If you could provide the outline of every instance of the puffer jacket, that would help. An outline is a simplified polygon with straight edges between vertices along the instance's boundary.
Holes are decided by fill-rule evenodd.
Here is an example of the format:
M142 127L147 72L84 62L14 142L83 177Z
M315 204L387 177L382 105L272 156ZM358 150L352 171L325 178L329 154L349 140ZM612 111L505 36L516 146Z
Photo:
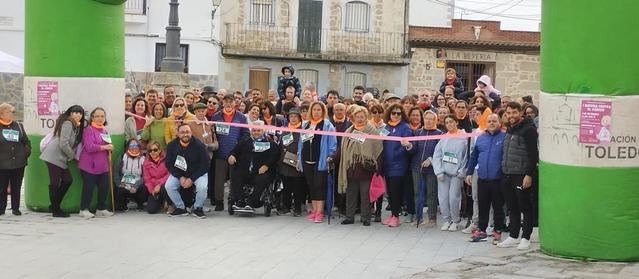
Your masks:
M160 185L164 185L168 178L169 173L166 167L165 162L165 155L161 153L159 160L155 163L148 155L145 160L142 167L143 169L142 171L144 183L149 193L153 193L155 186Z
M226 160L230 153L241 140L249 136L249 130L245 128L230 126L229 131L227 136L217 131L217 126L215 131L219 146L217 151L215 153L215 159L221 159ZM232 123L236 123L247 124L247 120L245 116L241 113L235 112L233 116ZM225 122L222 109L212 116L212 121L219 122Z
M384 149L383 151L384 157L384 175L387 177L398 177L406 175L409 165L410 155L414 152L415 148L413 147L410 151L403 147L399 141L384 141L383 145ZM409 137L413 135L413 133L407 123L402 120L397 126L386 125L385 128L389 132L388 136Z

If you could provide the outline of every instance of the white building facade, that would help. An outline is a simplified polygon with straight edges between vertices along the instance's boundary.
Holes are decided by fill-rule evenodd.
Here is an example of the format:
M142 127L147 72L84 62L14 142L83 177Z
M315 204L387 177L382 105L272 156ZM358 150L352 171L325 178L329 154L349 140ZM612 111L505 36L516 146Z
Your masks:
M164 44L166 37L165 29L168 24L169 6L169 0L128 0L125 4L125 68L127 72L127 87L134 89L141 89L144 85L151 84L153 80L153 73L159 71L159 65L164 53ZM218 62L220 50L216 43L215 26L214 21L220 21L212 17L212 11L216 8L211 0L181 0L179 7L182 53L191 82L194 86L217 85ZM1 0L0 6L0 50L11 55L24 59L24 42L25 0Z

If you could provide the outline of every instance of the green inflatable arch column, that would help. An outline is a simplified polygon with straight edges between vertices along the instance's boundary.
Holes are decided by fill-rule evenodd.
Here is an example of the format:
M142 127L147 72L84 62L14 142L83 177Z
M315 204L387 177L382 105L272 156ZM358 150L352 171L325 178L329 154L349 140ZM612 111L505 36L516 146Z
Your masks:
M631 0L602 1L598 0L571 1L566 0L544 0L542 4L540 126L540 237L542 251L552 255L574 258L620 261L639 261L639 30L639 5Z
M113 136L113 141L116 146L115 154L121 154L123 146L124 107L123 98L125 85L124 76L124 0L25 0L25 74L24 81L25 127L33 145L33 151L28 163L25 175L25 199L27 207L36 211L47 211L50 204L48 194L48 174L45 163L39 159L40 152L38 146L43 136L52 131L57 115L72 105L79 104L88 112L99 106L107 110L108 130ZM77 170L76 164L72 162L71 166L74 182L61 205L64 210L70 212L78 212L82 181Z

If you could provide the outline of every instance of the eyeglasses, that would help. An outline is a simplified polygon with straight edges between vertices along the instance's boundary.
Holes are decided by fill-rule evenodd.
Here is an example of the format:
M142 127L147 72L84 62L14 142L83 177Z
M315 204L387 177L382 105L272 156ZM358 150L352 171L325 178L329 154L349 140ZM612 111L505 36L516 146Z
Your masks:
M216 105L219 103L216 102L208 101L208 104L212 104Z
M383 112L379 111L373 111L370 113L375 114L380 114Z
M129 144L128 147L131 148L136 148L141 146L138 144Z
M157 152L161 149L155 148L148 150L151 152Z
M174 107L183 107L186 105L182 104L174 104Z
M403 114L402 113L401 111L395 111L390 113L392 114L390 115L395 115L399 116Z

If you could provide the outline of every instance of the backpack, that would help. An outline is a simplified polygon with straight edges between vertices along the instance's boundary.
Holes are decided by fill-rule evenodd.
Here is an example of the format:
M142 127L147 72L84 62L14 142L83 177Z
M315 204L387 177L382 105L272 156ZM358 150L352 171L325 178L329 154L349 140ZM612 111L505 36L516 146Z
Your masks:
M44 138L40 141L39 148L40 146L40 152L42 153L46 147L53 138L53 132L49 132L51 133L46 134Z

